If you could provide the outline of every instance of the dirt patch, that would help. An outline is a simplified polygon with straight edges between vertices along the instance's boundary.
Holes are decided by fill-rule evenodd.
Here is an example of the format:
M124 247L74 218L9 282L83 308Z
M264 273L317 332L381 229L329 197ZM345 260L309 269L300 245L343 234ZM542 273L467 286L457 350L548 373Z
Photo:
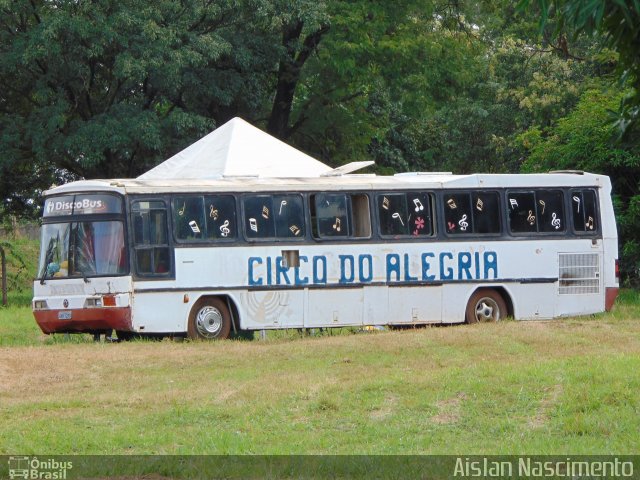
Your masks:
M459 392L455 396L445 400L437 401L436 406L438 412L436 415L432 416L430 420L434 423L444 425L455 424L460 420L463 401L467 398L465 392Z
M381 407L372 411L369 416L372 420L377 421L382 421L386 419L391 416L394 412L398 401L397 397L392 395L385 398L384 402Z

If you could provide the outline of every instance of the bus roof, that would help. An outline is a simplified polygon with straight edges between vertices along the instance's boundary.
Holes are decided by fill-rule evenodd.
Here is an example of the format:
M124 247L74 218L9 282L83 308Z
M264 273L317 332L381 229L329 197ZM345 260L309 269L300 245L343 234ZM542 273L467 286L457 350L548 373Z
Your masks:
M603 175L584 173L510 174L479 174L457 175L446 173L413 172L387 176L353 174L329 177L293 178L264 178L248 176L231 176L214 179L158 179L154 180L136 179L90 180L77 181L47 190L45 196L92 191L112 191L124 194L148 194L202 192L248 192L271 191L337 191L346 190L397 189L401 188L437 190L443 189L482 188L499 188L510 187L517 188L582 186L605 187L610 186L609 178Z

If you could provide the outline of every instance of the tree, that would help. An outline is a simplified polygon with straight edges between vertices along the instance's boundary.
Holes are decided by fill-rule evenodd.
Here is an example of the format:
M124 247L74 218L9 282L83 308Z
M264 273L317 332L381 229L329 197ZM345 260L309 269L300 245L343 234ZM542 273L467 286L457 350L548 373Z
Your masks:
M622 82L627 80L634 90L621 100L620 115L617 124L622 134L629 132L640 120L640 1L602 0L585 1L581 0L537 0L541 13L541 23L543 27L550 17L555 17L557 24L555 32L559 39L566 38L567 33L575 37L581 34L589 36L597 33L601 35L607 46L618 52L621 77ZM522 0L522 6L528 6L531 0Z
M523 168L528 171L547 171L553 169L579 169L592 172L600 172L610 176L613 184L614 199L621 249L621 273L626 281L637 282L640 275L640 197L638 193L640 186L640 145L619 143L615 146L610 145L614 127L608 122L611 110L617 106L627 93L601 88L584 91L575 110L557 122L557 126L543 133L537 126L520 136L520 141L530 153ZM638 136L639 130L632 133Z

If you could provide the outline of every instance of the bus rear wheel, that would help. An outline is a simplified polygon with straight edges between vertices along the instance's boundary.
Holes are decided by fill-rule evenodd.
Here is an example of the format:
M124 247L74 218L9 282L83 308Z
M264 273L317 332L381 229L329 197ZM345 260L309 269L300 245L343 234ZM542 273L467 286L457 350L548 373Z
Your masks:
M231 326L231 316L225 302L217 298L205 298L197 301L191 311L189 318L187 334L190 339L225 339L229 337Z
M507 317L508 312L506 303L502 296L496 290L484 288L476 291L469 300L466 310L465 317L466 323L491 322L495 322L503 320Z

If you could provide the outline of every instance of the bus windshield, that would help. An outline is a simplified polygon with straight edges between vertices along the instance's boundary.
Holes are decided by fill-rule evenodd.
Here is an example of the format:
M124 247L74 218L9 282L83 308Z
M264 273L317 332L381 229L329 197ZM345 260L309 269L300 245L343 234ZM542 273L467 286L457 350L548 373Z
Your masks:
M119 221L94 221L92 222L73 222L46 224L42 226L41 248L38 277L43 280L49 278L86 277L127 274L128 264L126 257L123 222Z

